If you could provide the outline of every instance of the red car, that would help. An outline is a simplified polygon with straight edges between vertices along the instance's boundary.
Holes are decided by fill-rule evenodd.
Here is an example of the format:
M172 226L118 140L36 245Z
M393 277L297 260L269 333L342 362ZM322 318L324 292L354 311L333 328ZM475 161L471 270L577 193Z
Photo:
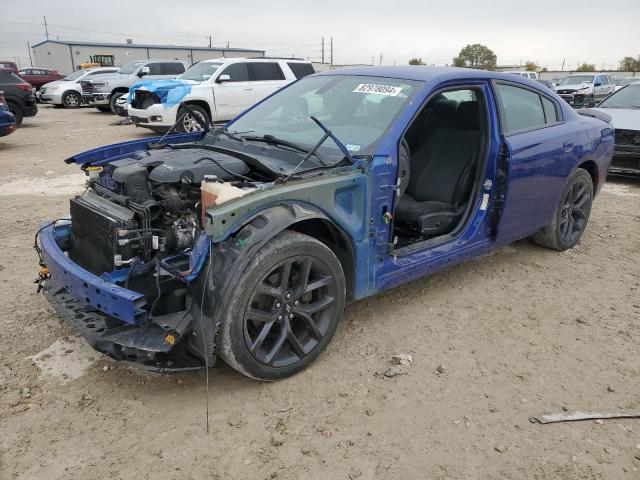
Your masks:
M46 69L36 68L27 68L19 71L19 76L23 78L27 82L37 89L38 89L43 85L47 83L62 79L64 76L59 74L57 70Z
M10 61L4 61L0 60L0 71L9 71L14 74L18 75L19 73L17 66L14 62Z

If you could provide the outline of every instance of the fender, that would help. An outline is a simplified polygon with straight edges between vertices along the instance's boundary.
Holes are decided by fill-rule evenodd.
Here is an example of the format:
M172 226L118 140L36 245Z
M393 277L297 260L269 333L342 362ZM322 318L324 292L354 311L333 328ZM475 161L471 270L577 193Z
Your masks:
M244 272L254 255L271 239L284 230L302 221L316 219L330 222L342 235L347 236L330 218L317 208L295 203L283 203L266 208L256 213L242 226L237 230L235 235L218 244L213 243L207 264L200 270L205 273L199 276L192 289L193 299L190 310L194 323L193 334L190 338L189 350L204 360L206 350L211 366L215 363L218 340L224 307L231 291L235 286L239 275ZM208 345L205 350L203 343L203 336Z

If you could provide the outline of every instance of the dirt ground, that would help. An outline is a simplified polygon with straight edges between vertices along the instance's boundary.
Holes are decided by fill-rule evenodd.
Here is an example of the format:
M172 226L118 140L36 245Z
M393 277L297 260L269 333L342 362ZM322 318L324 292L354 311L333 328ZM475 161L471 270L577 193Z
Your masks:
M560 254L524 241L401 288L350 306L333 342L314 365L294 378L274 383L260 383L243 377L221 363L210 371L210 434L205 432L205 385L203 373L157 375L126 367L95 353L58 320L32 282L38 271L32 238L41 220L67 214L69 197L82 190L82 175L62 161L68 155L106 144L149 135L133 126L109 126L116 118L90 109L72 111L42 106L39 114L11 136L0 139L0 332L0 479L401 479L640 479L640 419L593 421L545 425L530 423L529 416L568 410L640 409L640 183L627 180L607 183L594 206L588 230L577 248ZM387 379L384 375L396 353L411 353L415 365L402 367L402 375Z

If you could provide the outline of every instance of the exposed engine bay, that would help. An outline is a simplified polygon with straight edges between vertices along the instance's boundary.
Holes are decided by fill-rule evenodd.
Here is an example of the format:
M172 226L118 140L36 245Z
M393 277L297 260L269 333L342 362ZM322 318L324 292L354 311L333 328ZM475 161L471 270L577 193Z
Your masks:
M253 172L245 162L233 156L201 148L180 148L170 147L136 152L126 157L104 164L100 168L88 167L89 187L84 195L71 199L71 223L68 254L73 261L90 272L122 286L147 295L150 300L164 295L160 304L152 304L149 313L162 314L183 309L186 290L179 288L180 279L190 274L194 266L194 260L190 254L198 241L206 242L203 226L204 208L211 204L248 193L269 184L263 173ZM217 195L205 195L200 187L212 183Z

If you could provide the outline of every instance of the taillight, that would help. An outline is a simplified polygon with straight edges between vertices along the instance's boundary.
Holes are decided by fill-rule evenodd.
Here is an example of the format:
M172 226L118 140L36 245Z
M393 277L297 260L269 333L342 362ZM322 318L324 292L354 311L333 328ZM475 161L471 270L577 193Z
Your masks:
M21 90L26 91L31 91L32 87L30 84L25 82L26 83L22 83L14 84L15 87Z

